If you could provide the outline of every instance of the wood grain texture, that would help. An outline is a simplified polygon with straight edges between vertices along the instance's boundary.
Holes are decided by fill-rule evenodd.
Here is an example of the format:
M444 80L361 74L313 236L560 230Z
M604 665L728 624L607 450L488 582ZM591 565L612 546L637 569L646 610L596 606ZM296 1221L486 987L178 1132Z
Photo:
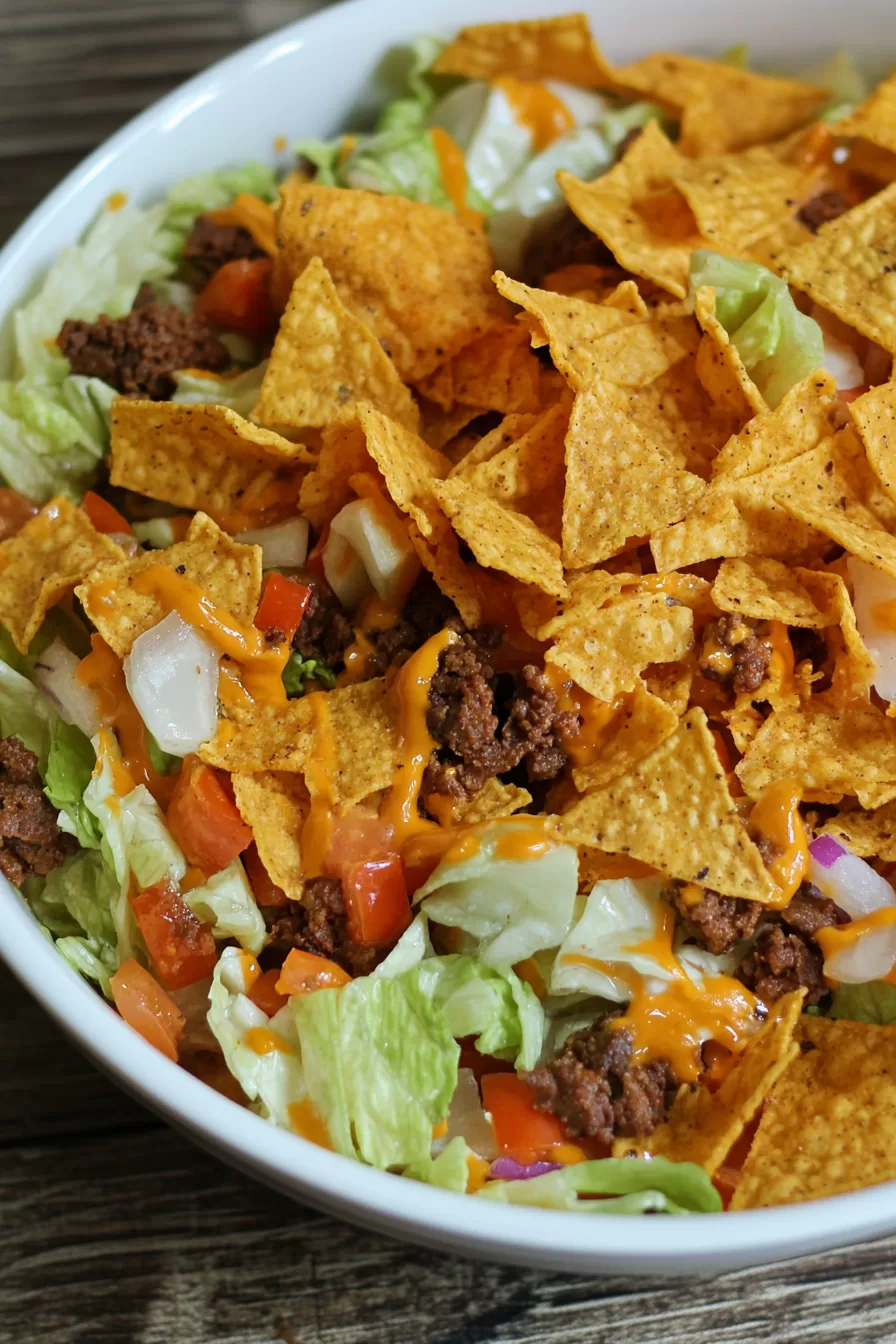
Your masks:
M896 1344L896 1238L766 1269L689 1282L651 1283L620 1279L586 1280L477 1264L415 1250L291 1204L208 1158L114 1088L86 1062L4 970L0 969L0 1344L728 1344L773 1341L784 1344ZM259 33L316 5L304 0L0 0L0 241L93 145L181 80Z

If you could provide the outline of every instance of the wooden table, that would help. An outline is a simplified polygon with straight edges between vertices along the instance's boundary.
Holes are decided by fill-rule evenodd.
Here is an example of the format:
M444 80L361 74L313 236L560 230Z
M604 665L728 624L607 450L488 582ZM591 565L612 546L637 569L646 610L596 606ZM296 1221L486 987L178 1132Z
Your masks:
M790 1341L806 1344L876 1344L896 1340L896 1239L721 1278L654 1284L622 1279L585 1280L484 1265L416 1250L297 1207L211 1160L116 1090L83 1059L4 969L0 971L0 1344L427 1344L718 1344ZM0 240L71 165L126 119L185 77L259 33L315 5L282 0L0 0Z

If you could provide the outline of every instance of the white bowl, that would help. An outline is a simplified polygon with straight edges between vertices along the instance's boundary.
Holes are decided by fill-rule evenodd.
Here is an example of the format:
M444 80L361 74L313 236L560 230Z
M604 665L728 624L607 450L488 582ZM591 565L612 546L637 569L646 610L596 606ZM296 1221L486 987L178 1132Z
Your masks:
M422 1244L497 1260L566 1271L672 1275L718 1271L791 1257L896 1230L896 1183L806 1205L723 1215L636 1219L513 1208L443 1192L353 1163L284 1132L225 1099L164 1058L141 1039L73 972L45 939L20 896L0 877L0 953L26 987L105 1072L204 1147L277 1190L352 1221ZM381 56L422 29L447 34L464 23L541 16L575 7L552 0L465 0L355 0L289 26L213 67L152 107L104 144L54 190L0 253L0 313L10 313L65 244L75 241L110 193L123 189L145 204L181 175L255 158L272 159L275 137L332 134L359 108L382 101ZM896 57L896 22L892 0L853 0L849 7L816 0L755 0L748 6L720 5L717 0L608 0L588 5L596 33L612 59L628 59L663 47L711 54L748 40L758 65L800 67L845 44L874 73Z

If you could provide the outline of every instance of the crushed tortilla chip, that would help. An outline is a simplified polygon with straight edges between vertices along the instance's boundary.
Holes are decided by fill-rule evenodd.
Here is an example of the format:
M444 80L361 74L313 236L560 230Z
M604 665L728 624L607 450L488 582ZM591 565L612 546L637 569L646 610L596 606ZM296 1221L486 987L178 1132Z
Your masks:
M687 659L677 662L650 665L644 669L641 675L645 685L652 695L662 700L679 718L683 716L689 705L691 689L695 673L696 658L692 653Z
M193 406L118 398L113 405L111 419L110 483L191 511L202 509L231 532L250 529L267 513L277 512L284 517L292 502L292 513L298 512L298 496L305 466L316 459L309 449L253 424L228 407L210 404Z
M629 856L656 867L670 877L707 886L723 895L759 901L774 900L775 887L734 806L704 711L692 708L677 730L630 772L588 795L560 818L561 838Z
M574 569L598 562L625 549L629 538L643 536L675 522L694 509L705 492L704 481L671 462L661 450L652 444L628 418L625 398L606 385L595 384L576 397L566 437L566 487L563 506L563 563Z
M316 529L322 530L355 495L349 482L353 475L371 469L373 465L367 450L365 435L357 423L329 427L322 431L322 445L315 468L305 476L300 489L300 511Z
M892 381L873 388L850 404L850 411L864 446L870 464L888 495L896 502L896 383Z
M896 862L896 800L873 810L844 811L830 818L821 829L821 834L829 834L840 840L854 853L862 857L878 857L886 862Z
M702 1167L712 1177L718 1171L734 1144L754 1119L775 1085L799 1054L799 1044L793 1037L800 1019L805 992L802 988L780 998L770 1006L769 1016L759 1030L748 1042L739 1060L714 1093L705 1087L680 1089L667 1116L650 1137L643 1140L619 1139L614 1146L614 1157L632 1153L664 1157L677 1162L691 1162Z
M854 329L896 355L896 185L895 181L874 196L822 227L816 236L782 258L782 272L788 282Z
M856 795L863 806L874 807L896 797L896 722L874 706L838 707L814 704L800 709L786 709L771 713L735 770L746 793L755 799L769 783L782 778L798 778L804 786L804 798L833 803L845 795Z
M278 233L280 246L274 272L273 292L284 304L294 281L313 257L321 258L343 303L372 330L404 382L418 383L502 317L506 309L491 284L492 256L484 230L465 223L449 211L391 194L289 182L281 189L282 204Z
M827 612L819 607L800 578L801 569L789 567L771 558L752 556L724 560L712 588L712 599L720 610L760 620L777 620L789 625L818 629L830 624Z
M806 1016L801 1019L799 1035L804 1046L772 1091L731 1202L731 1210L797 1203L828 1197L896 1178L896 1144L892 1141L896 1111L896 1027Z
M615 697L636 687L640 671L651 664L678 661L688 653L693 639L693 614L686 606L668 605L665 595L658 593L633 593L599 609L590 608L586 602L575 603L564 616L565 627L553 637L556 641L546 654L546 661L559 667L581 687L600 701L612 701Z
M602 787L620 775L625 774L677 729L679 715L640 683L632 692L621 697L618 706L601 734L596 759L587 764L576 765L577 752L573 743L573 781L580 794Z
M366 406L359 411L360 424L365 435L368 452L381 471L390 497L401 510L409 514L422 534L427 537L432 535L440 516L434 488L437 479L448 475L451 465L449 459L429 446L424 440L377 410Z
M455 801L451 809L451 825L472 825L512 815L528 805L532 800L531 794L526 790L515 785L505 784L496 777L492 777L472 798Z
M527 517L472 485L462 477L434 483L436 497L451 521L457 534L467 543L480 565L498 570L555 596L564 596L567 591L561 561L559 544L546 535Z
M460 475L466 477L472 474L474 468L488 461L524 435L537 423L539 417L534 415L510 415L504 417L499 425L482 436L453 466L448 476Z
M740 418L714 402L698 378L696 356L687 356L650 383L636 388L619 388L627 402L626 417L677 465L708 478L713 463L722 447L741 426Z
M779 466L814 448L836 430L840 407L833 378L824 371L818 371L792 388L773 411L768 409L756 415L721 450L712 465L713 476L742 477L753 476Z
M460 556L457 535L444 521L431 538L424 537L412 522L409 526L409 535L418 558L423 566L431 575L441 593L453 602L466 626L473 630L482 623L484 612L482 586L474 566L465 564Z
M230 776L237 806L244 821L251 827L260 858L270 878L290 899L300 900L304 887L300 842L301 830L309 811L309 795L303 780L298 775L275 771L252 773L235 772Z
M497 76L510 75L522 80L556 79L590 88L610 87L612 80L611 70L595 44L585 14L574 13L554 18L474 25L463 28L454 40L445 47L433 64L433 73L459 75L472 79L491 79Z
M606 244L622 268L656 283L681 299L687 295L691 252L709 245L700 232L689 205L672 183L685 161L655 121L650 121L620 162L607 173L592 182L582 182L563 170L558 173L558 180L567 202L580 221Z
M710 287L700 287L695 297L695 314L704 333L697 355L697 376L714 402L744 422L768 409L765 400L751 379L736 348L725 329L715 316L715 291Z
M541 405L541 363L531 349L527 331L517 323L509 321L479 337L418 385L417 391L447 409L458 403L504 414L537 412Z
M343 303L322 260L313 256L296 280L281 320L254 414L264 424L296 430L348 422L355 418L360 404L369 403L412 431L420 423L417 405L373 331Z
M461 474L472 485L529 517L542 531L559 543L565 479L565 453L564 442L569 416L566 406L558 405L544 412L529 430L483 462L466 468Z
M251 624L257 609L261 589L262 571L261 547L236 543L205 514L197 513L192 520L185 539L167 548L141 554L133 559L92 571L76 590L86 614L108 645L122 658L127 654L137 637L157 624L165 614L155 597L134 592L132 586L134 579L150 566L163 565L178 571L201 588L208 598L244 624Z
M701 233L717 251L736 254L744 251L761 238L787 222L801 203L811 194L814 171L783 159L774 148L758 146L739 153L707 157L688 162L675 179L675 185L689 203Z
M17 649L25 654L50 608L89 574L101 567L116 567L124 558L124 552L109 537L96 531L87 514L60 495L51 500L13 536L0 543L0 622L8 631Z
M893 72L874 89L870 96L849 115L836 123L836 136L860 138L896 154L896 72Z

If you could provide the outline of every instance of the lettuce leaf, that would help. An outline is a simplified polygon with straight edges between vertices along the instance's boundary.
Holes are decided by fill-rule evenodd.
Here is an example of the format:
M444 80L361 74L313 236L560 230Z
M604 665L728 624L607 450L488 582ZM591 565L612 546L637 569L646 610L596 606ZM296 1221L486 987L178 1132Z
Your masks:
M461 1193L466 1193L469 1177L469 1168L468 1159L475 1155L461 1136L456 1136L436 1158L427 1156L407 1166L402 1174L406 1177L441 1188Z
M796 308L785 281L757 263L737 260L701 249L691 258L690 277L692 291L705 284L716 289L716 316L728 333L747 370L771 407L776 407L789 389L821 366L824 356L823 334L818 324Z
M195 373L183 371L174 374L176 389L171 398L172 402L185 405L212 404L227 406L246 418L250 416L258 400L261 384L269 363L265 360L240 374L229 378L201 377Z
M242 947L258 955L265 943L266 931L265 924L246 876L242 863L237 858L226 868L208 878L204 885L184 893L183 899L201 921L212 924L215 938L235 938Z
M289 699L303 696L310 689L316 689L322 686L329 690L336 686L336 675L323 663L314 659L305 659L299 654L294 652L290 656L281 676Z
M490 1181L476 1195L499 1202L592 1213L638 1214L647 1212L675 1214L721 1212L722 1201L705 1171L693 1163L675 1163L663 1158L641 1159L608 1158L588 1161L527 1180ZM583 1199L579 1196L603 1196L599 1199Z
M617 1003L625 1002L632 996L624 978L614 976L589 964L594 960L630 967L640 973L664 980L669 980L669 973L653 957L631 950L653 938L656 933L662 908L660 897L662 883L657 880L626 879L606 880L595 884L575 925L561 945L554 963L550 984L551 994L579 993L602 997Z
M614 154L631 130L642 129L652 120L657 120L664 129L668 128L668 118L662 108L650 101L639 101L607 112L598 124L598 130Z
M880 1025L888 1025L896 1022L896 986L882 981L873 981L859 984L843 984L834 992L831 1004L825 1015L834 1018L840 1018Z
M84 848L100 848L101 833L96 819L84 803L84 794L90 782L96 760L95 753L90 741L80 729L59 719L50 725L50 746L44 779L46 796L53 806L65 813L72 826L71 831Z
M79 973L97 982L106 996L110 998L109 978L118 967L117 934L113 912L119 889L115 874L96 851L84 850L68 859L45 878L29 878L24 885L24 894L35 916L53 938L59 951Z
M533 1069L537 1063L542 1049L545 1030L544 1015L540 1002L530 986L521 980L509 966L493 968L470 956L449 955L428 957L420 963L417 973L417 983L439 1011L452 1036L456 1039L474 1036L480 1053L513 1060L518 1069Z

